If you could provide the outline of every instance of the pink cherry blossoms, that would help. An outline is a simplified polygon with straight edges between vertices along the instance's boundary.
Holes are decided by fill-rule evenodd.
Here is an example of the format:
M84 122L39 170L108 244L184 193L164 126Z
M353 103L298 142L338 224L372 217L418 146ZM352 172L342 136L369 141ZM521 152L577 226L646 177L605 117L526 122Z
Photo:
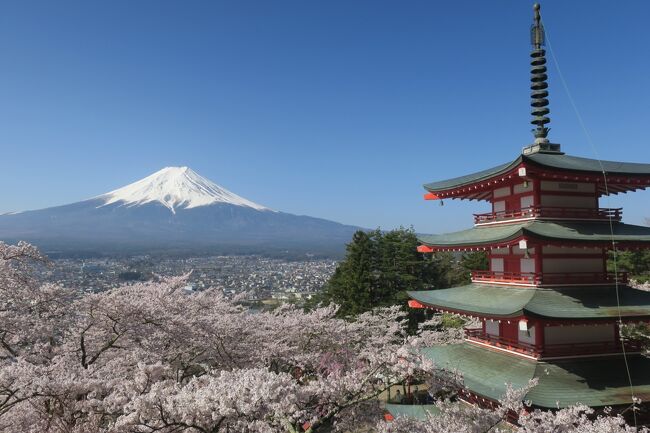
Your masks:
M382 417L376 397L389 386L432 368L414 352L416 339L406 336L404 316L397 307L378 310L350 321L335 318L336 307L319 308L308 312L288 305L271 312L252 312L212 290L188 294L181 290L185 277L124 286L104 293L79 295L57 286L37 284L29 275L30 263L44 260L33 247L23 244L12 246L0 244L2 306L0 376L0 428L7 431L116 432L190 431L313 432L376 421Z
M498 410L479 409L447 401L438 402L442 415L423 421L398 418L385 424L377 397L389 387L413 378L428 379L432 387L454 388L462 378L451 372L441 372L418 354L418 347L455 341L461 337L460 331L423 331L414 336L407 335L405 315L398 307L377 309L351 320L336 319L336 307L324 307L308 311L287 305L270 312L254 312L212 289L192 294L182 290L186 277L123 286L103 293L79 294L55 285L37 283L30 275L31 266L47 261L34 247L23 243L13 246L0 243L0 432L186 432L309 433L337 431L429 432L480 432L495 428L510 410L521 414L521 432L617 432L630 431L618 417L588 418L589 408L569 408L556 413L527 411L521 400L526 390L510 390Z

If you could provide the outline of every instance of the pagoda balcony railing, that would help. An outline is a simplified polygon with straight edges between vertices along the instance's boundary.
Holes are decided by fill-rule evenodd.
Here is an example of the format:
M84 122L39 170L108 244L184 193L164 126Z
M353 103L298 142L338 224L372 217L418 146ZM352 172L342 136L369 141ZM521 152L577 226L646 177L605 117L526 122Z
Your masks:
M472 271L471 278L473 282L496 283L516 285L536 286L547 285L583 285L588 284L609 285L618 283L625 284L628 282L628 274L624 272L615 273L591 272L541 273L513 272L485 271Z
M465 329L465 337L467 340L489 345L495 347L520 353L531 356L544 358L557 357L619 353L621 353L624 346L626 352L642 352L643 346L640 341L598 342L551 344L537 345L486 333L481 327L474 329Z
M540 218L559 219L596 220L609 220L620 221L622 218L622 208L573 208L559 207L534 206L526 208L506 211L493 212L480 214L474 214L474 222L476 225L489 224L511 220Z

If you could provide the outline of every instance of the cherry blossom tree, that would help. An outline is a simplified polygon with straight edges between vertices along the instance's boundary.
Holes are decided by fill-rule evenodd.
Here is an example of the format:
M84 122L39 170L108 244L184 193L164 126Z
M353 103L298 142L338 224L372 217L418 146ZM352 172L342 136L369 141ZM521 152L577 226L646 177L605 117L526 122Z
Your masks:
M0 432L188 432L312 433L376 428L383 432L486 431L495 427L511 412L520 413L521 432L562 431L628 431L619 417L590 418L588 407L569 408L555 413L529 411L521 401L527 390L510 390L496 411L469 407L450 401L439 401L441 415L423 422L398 418L392 423L377 423L383 414L377 397L388 388L407 380L428 378L432 392L441 387L449 389L462 380L456 373L439 370L419 354L418 348L457 341L463 336L460 330L441 330L439 316L426 323L417 335L407 335L405 313L398 307L375 309L350 320L337 318L334 305L306 311L289 304L268 312L253 312L236 299L227 299L217 289L190 293L183 291L187 276L126 285L102 293L80 294L55 285L39 283L30 273L34 266L47 266L47 260L32 246L22 243L12 246L0 242Z
M0 402L0 426L19 426L24 431L265 431L314 432L377 420L381 414L376 397L387 388L432 367L413 350L419 339L407 336L405 316L397 307L375 310L350 321L336 318L336 307L326 307L307 312L287 305L271 312L252 312L213 289L189 294L181 290L187 276L124 286L102 293L78 295L55 285L40 285L27 276L29 264L46 260L32 247L25 244L14 246L0 245L3 275L2 344L4 351L0 373L0 385L4 402Z

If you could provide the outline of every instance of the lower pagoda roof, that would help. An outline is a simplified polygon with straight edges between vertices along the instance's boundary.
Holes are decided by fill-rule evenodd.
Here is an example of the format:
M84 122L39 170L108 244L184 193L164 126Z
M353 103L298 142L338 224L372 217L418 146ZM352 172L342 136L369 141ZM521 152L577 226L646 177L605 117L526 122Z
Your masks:
M536 220L522 223L516 223L493 226L478 226L466 230L444 234L434 235L422 235L418 237L419 241L426 246L441 249L506 245L514 243L522 238L530 238L548 241L552 243L569 241L592 244L597 243L611 243L612 240L624 243L650 243L650 227L633 225L616 222L612 223L606 222L560 222L540 221Z
M520 317L525 315L556 319L573 319L584 320L613 318L618 317L619 311L615 287L586 287L522 288L483 284L470 284L465 286L446 289L407 292L411 298L428 307L480 316L501 318ZM650 293L627 286L619 286L620 316L627 318L637 318L650 317Z
M474 393L492 400L498 400L506 391L508 382L515 388L526 387L530 379L538 378L538 385L531 389L525 397L533 406L541 408L561 408L581 403L593 407L625 405L631 404L630 386L623 357L617 356L560 360L543 362L517 357L467 343L444 345L423 349L423 355L432 360L436 367L459 371L463 376L464 387ZM635 396L644 401L650 400L650 359L638 355L628 356L628 360Z

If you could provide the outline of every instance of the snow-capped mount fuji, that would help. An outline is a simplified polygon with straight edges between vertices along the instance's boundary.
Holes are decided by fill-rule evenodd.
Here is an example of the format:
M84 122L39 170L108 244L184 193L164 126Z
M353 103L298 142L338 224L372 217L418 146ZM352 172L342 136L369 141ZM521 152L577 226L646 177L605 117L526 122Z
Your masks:
M168 208L174 213L177 208L188 209L221 203L247 207L257 210L271 210L239 196L201 176L188 167L167 167L145 178L123 187L95 198L105 200L104 205L119 203L126 205L140 205L153 202L157 202Z
M125 186L80 202L45 209L0 215L0 240L10 242L24 240L35 244L50 254L60 253L64 255L82 253L118 254L145 253L246 253L288 251L339 254L358 228L314 217L300 216L273 210L244 198L218 185L187 167L167 167L140 180Z

